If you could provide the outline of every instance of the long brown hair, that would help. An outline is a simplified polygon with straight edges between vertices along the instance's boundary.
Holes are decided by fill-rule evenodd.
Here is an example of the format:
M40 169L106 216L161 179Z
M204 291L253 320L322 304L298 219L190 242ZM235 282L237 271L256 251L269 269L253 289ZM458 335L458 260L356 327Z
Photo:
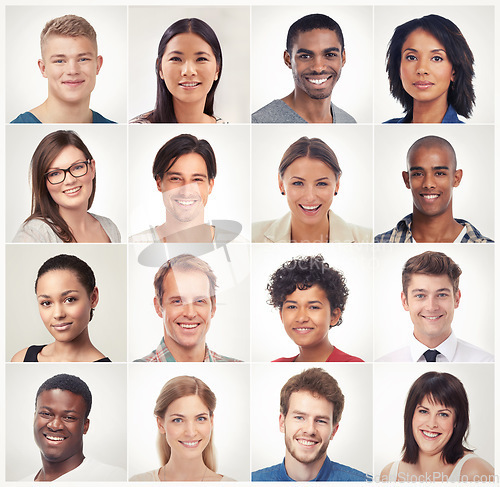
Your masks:
M33 219L39 219L45 222L49 226L63 242L75 242L76 240L65 220L60 215L58 206L52 198L47 188L47 182L45 176L51 164L64 148L72 145L83 152L85 159L92 160L93 158L89 150L76 132L68 130L59 130L49 134L43 138L37 147L32 157L30 167L32 194L31 214L25 221L25 223ZM92 190L88 202L87 209L90 209L94 198L96 186L96 177L93 177Z
M163 387L157 399L154 411L156 417L163 419L170 404L174 401L180 398L192 395L199 396L202 401L208 409L211 419L216 405L216 399L215 395L207 385L201 380L195 377L189 376L179 376L168 381ZM159 432L157 442L158 451L162 465L168 464L171 454L171 449L166 440L165 436ZM206 466L213 471L216 471L216 461L213 443L213 431L210 439L202 455L203 460Z

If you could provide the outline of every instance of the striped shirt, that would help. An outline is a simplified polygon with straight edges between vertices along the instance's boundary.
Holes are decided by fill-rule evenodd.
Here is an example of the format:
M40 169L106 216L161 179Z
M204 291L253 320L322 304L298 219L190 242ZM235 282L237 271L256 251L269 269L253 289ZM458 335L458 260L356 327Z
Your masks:
M374 243L412 243L413 239L411 230L412 214L409 214L401 220L398 223L395 228L387 232L377 235L374 239ZM460 242L461 243L480 243L493 242L493 240L482 235L473 225L466 221L461 219L455 219L455 221L465 227L466 231Z

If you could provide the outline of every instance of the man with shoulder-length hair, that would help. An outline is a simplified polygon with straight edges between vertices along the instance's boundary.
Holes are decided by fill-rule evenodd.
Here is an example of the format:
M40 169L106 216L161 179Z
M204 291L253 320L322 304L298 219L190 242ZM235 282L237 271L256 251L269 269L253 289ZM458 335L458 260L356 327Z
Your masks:
M279 423L280 431L284 434L286 450L285 457L282 463L253 472L251 481L370 481L371 476L349 467L330 460L327 454L327 449L338 429L344 406L344 396L336 380L322 368L310 368L290 378L281 390Z

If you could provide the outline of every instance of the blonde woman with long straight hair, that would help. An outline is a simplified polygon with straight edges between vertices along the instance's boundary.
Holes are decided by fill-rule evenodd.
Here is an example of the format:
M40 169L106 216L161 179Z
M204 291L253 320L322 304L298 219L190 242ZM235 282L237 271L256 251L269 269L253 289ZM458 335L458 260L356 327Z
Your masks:
M134 476L129 481L235 481L216 472L216 462L213 444L213 415L216 404L216 397L209 387L198 378L189 376L179 376L168 381L163 387L157 399L154 411L157 420L158 432L157 446L162 466L157 469Z

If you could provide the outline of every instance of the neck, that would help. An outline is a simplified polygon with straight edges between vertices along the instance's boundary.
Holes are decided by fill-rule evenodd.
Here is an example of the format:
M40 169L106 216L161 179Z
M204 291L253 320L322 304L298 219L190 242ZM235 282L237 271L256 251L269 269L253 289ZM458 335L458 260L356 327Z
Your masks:
M324 221L317 225L308 225L296 219L292 213L291 224L291 242L323 243L329 241L329 221L327 216Z
M75 237L76 238L75 234L80 234L78 235L87 234L89 225L93 220L93 218L87 211L86 205L79 208L71 209L59 207L59 213L70 229Z
M414 205L411 229L412 235L415 241L419 243L428 242L454 242L464 227L453 218L452 207L451 202L444 214L433 216L429 216L422 214Z
M325 362L334 350L334 346L330 342L326 336L325 339L314 347L299 347L300 351L298 356L295 361L298 362Z
M173 100L174 112L178 123L215 123L215 119L212 117L204 113L205 99L198 102L192 103L185 103L178 100L174 98Z
M89 107L90 101L90 96L76 103L69 104L49 95L43 104L30 111L43 123L92 123L93 115Z
M70 342L55 341L51 346L53 352L52 354L54 361L63 362L90 362L105 357L102 353L97 350L91 342L89 337L88 328L86 328L80 335Z
M450 328L449 332L438 337L421 336L414 331L414 337L421 343L430 349L436 349L440 345L447 339L449 338L452 332Z
M51 462L42 456L42 467L34 479L37 481L52 481L73 470L81 464L85 458L82 450L76 454L61 462Z
M181 222L174 218L171 218L167 212L166 222L156 228L156 231L161 241L168 242L213 242L214 234L212 227L204 223L204 217L203 213L195 218L195 219L188 222Z
M174 480L179 481L203 481L209 471L208 467L205 464L201 455L198 457L191 459L178 458L180 457L173 454L167 464L161 468L159 474L160 480L164 481L166 480L170 481Z
M203 362L205 357L205 349L206 345L205 342L199 343L192 347L188 348L180 346L177 342L172 339L165 333L164 338L165 343L168 349L173 356L176 362Z
M323 99L313 99L301 90L296 89L282 100L300 116L309 123L332 123L333 117L331 110L331 96Z
M414 99L413 108L413 114L412 123L441 123L445 115L448 108L447 97L446 93L445 96L431 102L419 102Z
M441 472L445 466L445 465L441 457L441 452L436 453L431 455L420 452L417 462L415 466L417 470L423 473L431 473L435 474Z
M310 481L315 478L318 474L323 465L326 458L326 452L322 457L315 461L311 463L306 464L299 461L294 458L287 450L285 457L285 465L286 471L289 477L296 481Z

